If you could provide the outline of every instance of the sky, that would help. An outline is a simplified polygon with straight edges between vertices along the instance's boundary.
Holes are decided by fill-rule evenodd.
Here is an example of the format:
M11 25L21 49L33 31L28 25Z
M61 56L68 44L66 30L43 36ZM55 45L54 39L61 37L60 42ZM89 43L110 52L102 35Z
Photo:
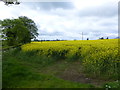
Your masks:
M82 31L83 33L83 38L85 41L88 37L91 40L95 40L101 38L99 37L104 37L104 38L108 37L110 38L114 38L118 37L118 1L120 0L68 0L64 2L62 2L59 0L57 0L55 3L55 0L46 0L46 2L43 2L38 0L34 0L34 2L29 0L25 1L27 2L21 2L21 4L19 5L11 5L7 6L2 2L0 2L0 20L10 18L12 19L17 18L20 16L26 16L31 19L35 22L38 28L38 31L39 35L37 38L37 39L42 40L51 40L55 39L66 40L81 40L82 38Z

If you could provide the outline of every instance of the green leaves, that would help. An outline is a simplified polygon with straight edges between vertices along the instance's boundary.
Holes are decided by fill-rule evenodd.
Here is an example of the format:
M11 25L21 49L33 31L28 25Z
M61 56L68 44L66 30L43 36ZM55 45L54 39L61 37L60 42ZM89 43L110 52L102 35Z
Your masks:
M23 16L19 17L19 18L30 32L32 33L30 33L31 35L31 39L36 38L34 37L38 36L37 30L38 31L37 27L33 20L30 19L24 16Z
M30 19L24 16L25 17L20 17L17 19L5 19L2 21L0 21L0 23L2 31L2 38L6 43L7 41L7 45L10 46L12 46L26 43L30 42L32 38L33 39L37 37L35 36L38 36L37 30L38 31L37 27L33 20Z

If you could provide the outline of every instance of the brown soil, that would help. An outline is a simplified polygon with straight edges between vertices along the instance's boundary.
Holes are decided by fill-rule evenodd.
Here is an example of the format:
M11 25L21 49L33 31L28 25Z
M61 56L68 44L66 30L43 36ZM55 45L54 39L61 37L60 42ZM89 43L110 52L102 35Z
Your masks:
M105 83L110 81L108 80L101 80L97 78L93 78L87 77L83 71L81 64L79 61L74 62L70 63L64 62L59 61L61 62L56 62L53 66L46 68L42 69L41 73L42 71L42 73L51 74L56 76L65 80L69 80L70 81L82 83L95 85L95 86L99 87Z
M83 73L83 71L82 71L82 67L78 69L77 67L78 67L78 65L80 65L80 63L77 62L75 63L74 64L73 66L71 66L63 71L64 72L58 75L58 77L62 78L62 79L64 79L64 80L69 80L69 81L79 82L79 83L93 84L93 85L98 86L98 87L101 86L103 83L108 82L104 80L99 80L97 78L96 79L90 78L89 77L86 77L86 75ZM74 65L76 65L74 66ZM80 66L79 67L80 67Z

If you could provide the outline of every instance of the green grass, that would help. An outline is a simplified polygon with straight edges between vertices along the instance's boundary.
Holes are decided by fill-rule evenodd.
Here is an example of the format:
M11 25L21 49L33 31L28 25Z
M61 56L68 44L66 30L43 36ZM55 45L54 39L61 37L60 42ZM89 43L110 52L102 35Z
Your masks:
M18 50L13 50L3 53L3 88L91 88L95 86L88 84L83 84L69 81L65 80L59 78L54 76L55 75L46 74L38 72L37 73L38 65L40 69L41 68L49 66L54 63L51 63L56 61L47 58L43 56L37 56L34 58L28 54L21 52Z
M98 86L95 85L97 84L82 83L73 81L70 79L67 80L66 77L73 78L77 76L79 75L77 74L84 74L83 72L83 68L84 68L79 60L74 60L76 61L70 60L60 59L49 57L41 55L37 55L36 52L24 52L19 48L17 49L13 49L9 51L3 53L3 76L2 74L3 80L3 88L93 88L98 87L103 88L115 88L119 87L119 82L113 82L115 81L107 82L102 82L102 84ZM99 83L99 77L97 78ZM73 76L70 75L72 72ZM107 84L107 87L106 86Z
M120 88L120 82L116 81L114 82L110 82L103 85L104 88Z

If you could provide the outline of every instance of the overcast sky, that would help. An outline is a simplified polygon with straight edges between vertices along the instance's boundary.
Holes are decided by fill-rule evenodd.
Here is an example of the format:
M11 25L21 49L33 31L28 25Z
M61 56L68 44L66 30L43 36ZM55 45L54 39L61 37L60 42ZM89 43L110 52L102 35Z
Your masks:
M55 39L74 40L74 39L81 40L82 38L81 34L83 31L84 40L86 40L86 38L93 39L97 39L100 37L105 37L114 38L118 36L118 1L120 0L73 0L75 1L67 2L23 2L19 5L6 6L3 2L0 2L0 19L2 20L8 18L17 18L20 16L26 16L30 18L35 21L39 30L39 34L38 39Z

